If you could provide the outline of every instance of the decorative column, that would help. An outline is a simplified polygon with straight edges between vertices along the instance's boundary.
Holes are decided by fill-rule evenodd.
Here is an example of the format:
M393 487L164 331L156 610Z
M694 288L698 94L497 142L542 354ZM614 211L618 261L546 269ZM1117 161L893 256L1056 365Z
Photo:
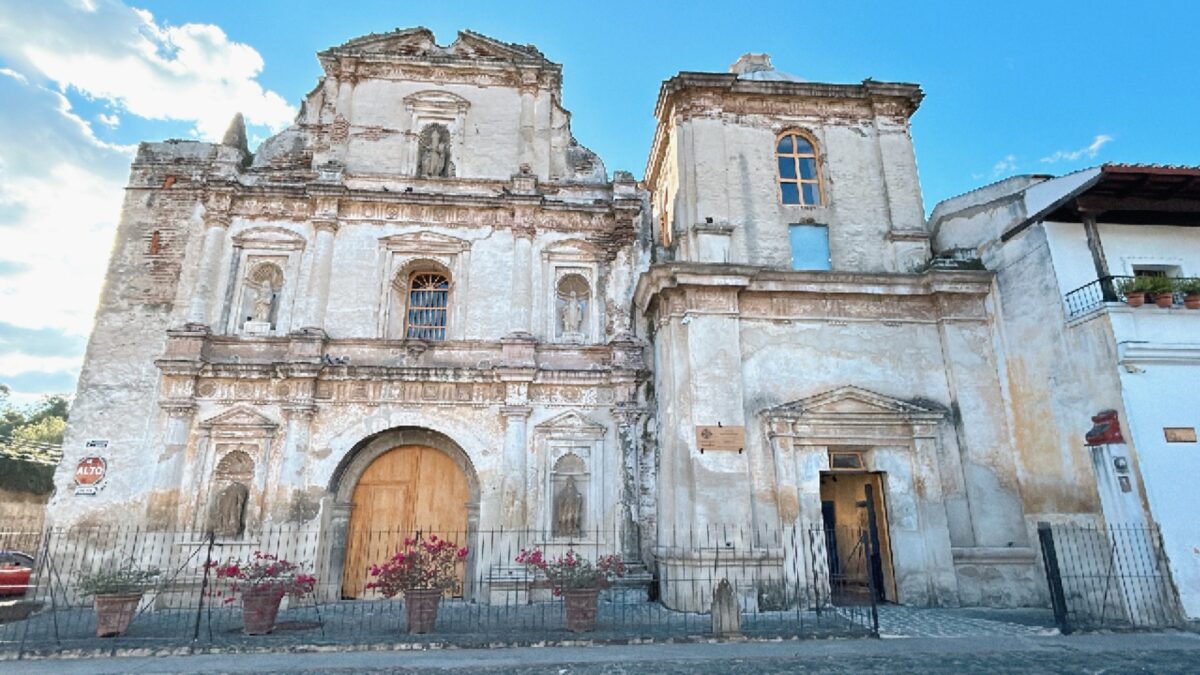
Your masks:
M621 555L624 560L650 562L653 558L643 558L643 541L647 550L653 550L654 531L642 533L642 525L653 531L653 514L641 513L640 497L642 489L639 473L642 463L639 429L643 410L635 406L618 406L613 412L617 427L621 466L621 530L620 545Z
M504 442L502 468L504 478L501 499L499 525L503 527L528 528L531 524L527 521L528 463L528 422L532 409L529 403L529 386L536 376L536 341L528 333L502 337L502 366L496 369L497 375L506 388L505 403L499 410L504 420Z
M520 90L521 100L519 136L519 164L533 168L537 158L534 142L536 137L536 118L537 70L527 69L520 72L521 82Z
M334 238L339 225L335 219L314 219L312 223L316 232L312 267L310 272L309 297L303 327L323 329L329 294Z
M204 220L206 228L198 271L187 318L188 324L209 326L212 298L214 291L216 273L224 246L227 231L230 221L228 210L230 195L223 195L210 201Z
M513 302L510 314L510 331L514 333L531 333L532 304L535 300L532 296L532 240L536 231L530 226L514 227L514 252L512 276L512 292L510 296Z
M275 478L269 486L273 494L269 495L270 512L276 521L304 523L304 505L295 503L293 495L302 491L307 483L305 479L312 422L317 408L311 401L292 399L281 407L285 418L285 436L278 451L277 470L273 471ZM317 516L318 504L312 504L312 516Z
M167 414L163 433L163 450L153 471L154 488L147 505L147 521L150 527L178 527L187 525L187 513L194 508L195 496L188 479L193 467L188 451L188 442L192 423L197 405L189 398L180 397L161 401L160 408Z
M504 482L502 526L523 529L529 528L530 524L527 520L527 491L528 469L527 455L528 437L528 422L532 409L527 405L505 405L500 411L504 419L505 429L505 441L503 453ZM516 386L523 390L528 386L522 383ZM510 390L515 386L510 384Z

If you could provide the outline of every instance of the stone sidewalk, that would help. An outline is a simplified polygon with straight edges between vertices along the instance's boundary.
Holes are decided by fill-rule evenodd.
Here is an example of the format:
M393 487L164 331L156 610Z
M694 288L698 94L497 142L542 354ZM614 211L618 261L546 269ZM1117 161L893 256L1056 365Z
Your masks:
M188 656L93 659L53 659L16 663L0 663L0 672L19 672L34 675L105 675L119 673L403 673L432 672L579 675L624 673L729 674L753 672L759 675L790 672L983 674L1014 673L1194 673L1200 670L1200 635L1177 633L1054 636L1013 636L934 638L924 637L888 640L717 641L692 644L617 645L587 647L427 650L423 651L279 652L255 654L215 654Z
M981 637L1031 637L1055 635L1059 634L1051 611L1038 609L942 608L916 608L893 605L882 605L878 607L879 617L879 632L881 638L958 638Z
M0 662L62 656L96 656L249 653L291 650L389 650L464 649L492 646L619 645L645 643L708 642L710 625L708 616L666 612L656 605L612 606L603 609L595 633L573 634L564 631L560 603L491 615L482 608L459 607L441 614L437 632L425 636L409 635L400 621L404 614L397 605L360 603L342 607L348 614L326 610L320 614L297 610L283 612L274 634L262 636L243 636L239 613L224 608L204 623L198 640L192 641L195 614L175 616L160 612L137 617L127 636L104 640L94 637L94 614L89 610L79 609L53 616L40 615L30 625L7 624L6 640L0 640ZM1037 637L1058 634L1048 610L930 609L885 605L878 607L881 638ZM747 640L869 638L869 607L842 607L823 612L820 616L803 612L744 615L742 629Z

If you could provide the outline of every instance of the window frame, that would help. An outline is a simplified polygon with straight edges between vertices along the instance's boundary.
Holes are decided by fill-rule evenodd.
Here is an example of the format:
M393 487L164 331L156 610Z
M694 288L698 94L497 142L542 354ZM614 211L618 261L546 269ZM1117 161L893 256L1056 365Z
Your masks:
M450 275L442 270L425 268L420 268L409 273L404 294L404 321L402 333L403 339L416 339L432 342L443 342L448 338L452 285ZM440 306L436 305L413 307L413 294L420 291L437 291L444 290L444 301ZM442 318L442 324L414 324L412 311L436 311L440 309ZM446 284L443 290L437 287L418 289L414 286L418 278L423 276L438 277ZM440 331L438 336L430 336L428 333Z
M808 132L797 129L790 129L781 133L776 137L774 146L775 168L778 195L781 203L786 206L817 207L824 206L827 201L824 190L821 153L816 139ZM814 177L810 179L803 178L800 168L800 160L811 159L814 165ZM795 184L799 201L793 203L785 201L784 184ZM795 178L785 178L780 168L780 159L790 159L795 173ZM817 203L805 203L803 185L816 185ZM800 153L796 140L803 139L812 149L812 153ZM791 152L780 152L779 147L785 138L791 138Z

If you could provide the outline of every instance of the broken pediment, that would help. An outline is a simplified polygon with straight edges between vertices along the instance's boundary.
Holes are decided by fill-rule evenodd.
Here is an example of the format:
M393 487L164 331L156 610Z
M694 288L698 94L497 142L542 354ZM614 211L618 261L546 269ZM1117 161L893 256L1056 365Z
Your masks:
M292 231L281 227L270 226L266 227L255 227L240 232L233 236L234 243L245 248L288 249L302 249L305 244L305 238Z
M542 254L545 259L566 259L589 260L599 259L604 252L591 242L579 239L570 239L551 243L544 248Z
M460 31L454 43L445 47L438 45L432 31L423 27L400 29L389 33L373 34L353 39L336 48L331 48L330 52L389 55L409 57L457 58L465 60L547 62L542 53L532 46L506 43L471 31Z
M561 435L568 434L574 437L600 438L605 434L605 427L577 411L571 410L556 416L535 426L535 433L550 435Z
M413 233L398 234L380 238L380 245L387 250L407 253L424 254L454 254L466 251L470 248L470 241L430 231L420 231Z
M199 426L206 429L223 428L254 429L269 433L274 431L279 426L276 422L258 412L249 406L240 405L200 422Z
M466 99L451 92L435 90L425 90L406 96L404 102L406 109L412 112L431 114L438 113L452 117L466 112L470 107L470 102Z
M882 416L899 417L911 420L937 421L945 417L945 411L929 405L912 403L857 387L848 385L766 410L762 414L770 419L788 419L859 416L878 417Z

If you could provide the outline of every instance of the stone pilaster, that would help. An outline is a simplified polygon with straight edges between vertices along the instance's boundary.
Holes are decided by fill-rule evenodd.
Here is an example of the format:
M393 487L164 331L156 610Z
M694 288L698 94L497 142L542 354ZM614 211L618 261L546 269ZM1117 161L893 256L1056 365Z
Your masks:
M205 232L200 261L187 318L187 324L209 326L211 321L211 310L217 272L224 246L230 219L226 200L224 211L219 204L210 203L209 208L205 215Z
M309 285L310 289L306 315L302 325L306 328L323 329L328 301L331 276L334 238L338 228L337 220L330 219L314 219L312 223L316 232L312 268Z

